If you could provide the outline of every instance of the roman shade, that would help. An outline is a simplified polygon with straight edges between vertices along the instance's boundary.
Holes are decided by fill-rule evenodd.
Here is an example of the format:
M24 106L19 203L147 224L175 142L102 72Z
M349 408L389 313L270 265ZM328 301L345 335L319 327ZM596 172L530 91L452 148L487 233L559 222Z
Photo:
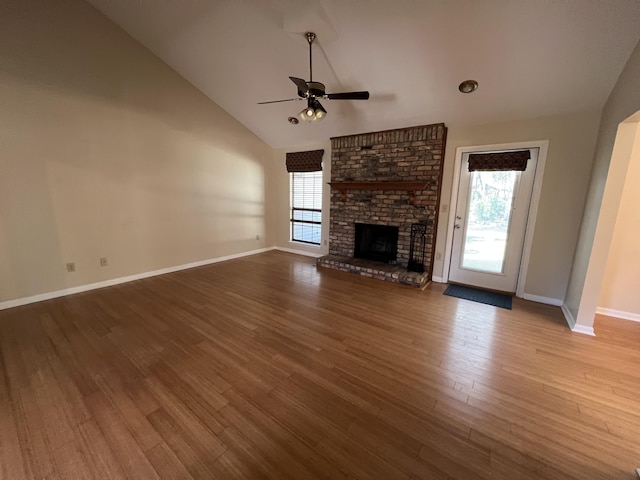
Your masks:
M286 167L288 172L313 172L322 170L322 158L325 150L313 150L315 151L291 152L286 154Z
M526 170L527 162L530 158L530 150L521 150L517 151L511 151L495 153L491 153L469 154L469 172L478 171L522 171Z

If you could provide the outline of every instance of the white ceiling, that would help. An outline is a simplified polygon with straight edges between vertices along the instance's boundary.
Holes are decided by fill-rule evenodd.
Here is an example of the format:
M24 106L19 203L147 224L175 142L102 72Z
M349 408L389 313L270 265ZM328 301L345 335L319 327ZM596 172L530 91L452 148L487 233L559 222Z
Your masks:
M90 2L272 147L293 147L325 141L328 137L424 124L444 122L449 126L503 121L601 108L640 36L640 0L126 0L89 0ZM256 102L296 97L297 89L287 76L308 78L308 46L302 32L313 30L319 35L314 48L313 79L325 83L328 92L370 90L370 101L322 101L329 114L322 123L291 125L286 121L305 106L303 101L259 106ZM474 78L480 85L476 92L466 96L457 91L459 82Z

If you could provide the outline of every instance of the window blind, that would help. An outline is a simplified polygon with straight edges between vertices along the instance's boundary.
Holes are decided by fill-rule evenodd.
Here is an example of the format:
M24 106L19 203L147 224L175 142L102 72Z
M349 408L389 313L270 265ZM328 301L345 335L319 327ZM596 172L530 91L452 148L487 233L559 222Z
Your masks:
M478 171L522 171L526 170L528 160L530 159L530 150L521 150L519 151L511 151L495 153L469 154L469 172Z
M286 167L288 172L314 172L322 170L322 158L325 150L313 150L315 151L292 152L286 153Z
M307 243L320 245L321 239L322 195L322 171L315 171L313 172L294 172L290 173L291 209L290 222L291 220L291 240Z

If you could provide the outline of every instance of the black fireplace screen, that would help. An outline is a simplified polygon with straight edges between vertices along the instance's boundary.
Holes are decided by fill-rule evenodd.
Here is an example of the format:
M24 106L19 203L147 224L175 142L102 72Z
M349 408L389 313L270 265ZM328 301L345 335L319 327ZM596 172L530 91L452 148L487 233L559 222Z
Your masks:
M397 258L397 248L399 228L394 226L377 225L369 224L355 223L355 240L354 257L367 259L389 263L394 263Z
M425 249L427 224L424 222L422 223L415 223L411 226L410 249L407 270L420 273L424 272Z

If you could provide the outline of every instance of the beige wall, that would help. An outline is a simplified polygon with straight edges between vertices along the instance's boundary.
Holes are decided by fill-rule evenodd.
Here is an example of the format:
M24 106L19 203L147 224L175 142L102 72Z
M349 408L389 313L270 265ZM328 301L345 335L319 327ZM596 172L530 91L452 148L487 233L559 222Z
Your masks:
M609 186L609 195L606 211L601 213L605 186L609 180L610 167L614 173L626 171L629 158L619 155L619 163L611 164L614 143L619 124L640 109L640 97L637 91L640 80L640 43L637 44L610 95L603 110L595 154L592 174L569 284L565 301L567 314L580 325L591 328L600 292L618 207L624 183ZM596 236L598 240L597 248L593 248ZM619 176L615 174L613 178L618 183Z
M250 132L88 4L80 0L45 2L34 0L4 0L0 4L0 282L0 302L110 279L267 247L265 213L265 165L272 161L272 150ZM65 262L76 262L76 273L66 273ZM101 269L98 258L108 256L109 266Z
M277 149L273 151L272 163L267 179L268 185L269 217L271 229L273 233L273 243L277 248L289 249L317 256L326 255L328 251L330 200L330 188L327 184L331 179L331 142L328 140L322 143L287 149ZM324 149L323 165L322 245L318 247L290 241L290 180L285 164L287 152L317 150ZM299 125L298 128L313 127L308 125Z
M443 185L436 248L436 252L444 255L448 215L441 212L444 205L450 206L456 148L461 147L544 140L549 140L549 146L529 265L524 290L527 294L561 301L565 294L587 188L600 112L590 111L570 115L546 117L496 124L449 128L443 175ZM434 277L443 276L443 260L434 263Z
M624 177L624 185L617 214L604 273L600 295L599 307L630 316L640 316L640 297L638 289L640 285L640 222L640 124L634 123L635 131L628 169Z

